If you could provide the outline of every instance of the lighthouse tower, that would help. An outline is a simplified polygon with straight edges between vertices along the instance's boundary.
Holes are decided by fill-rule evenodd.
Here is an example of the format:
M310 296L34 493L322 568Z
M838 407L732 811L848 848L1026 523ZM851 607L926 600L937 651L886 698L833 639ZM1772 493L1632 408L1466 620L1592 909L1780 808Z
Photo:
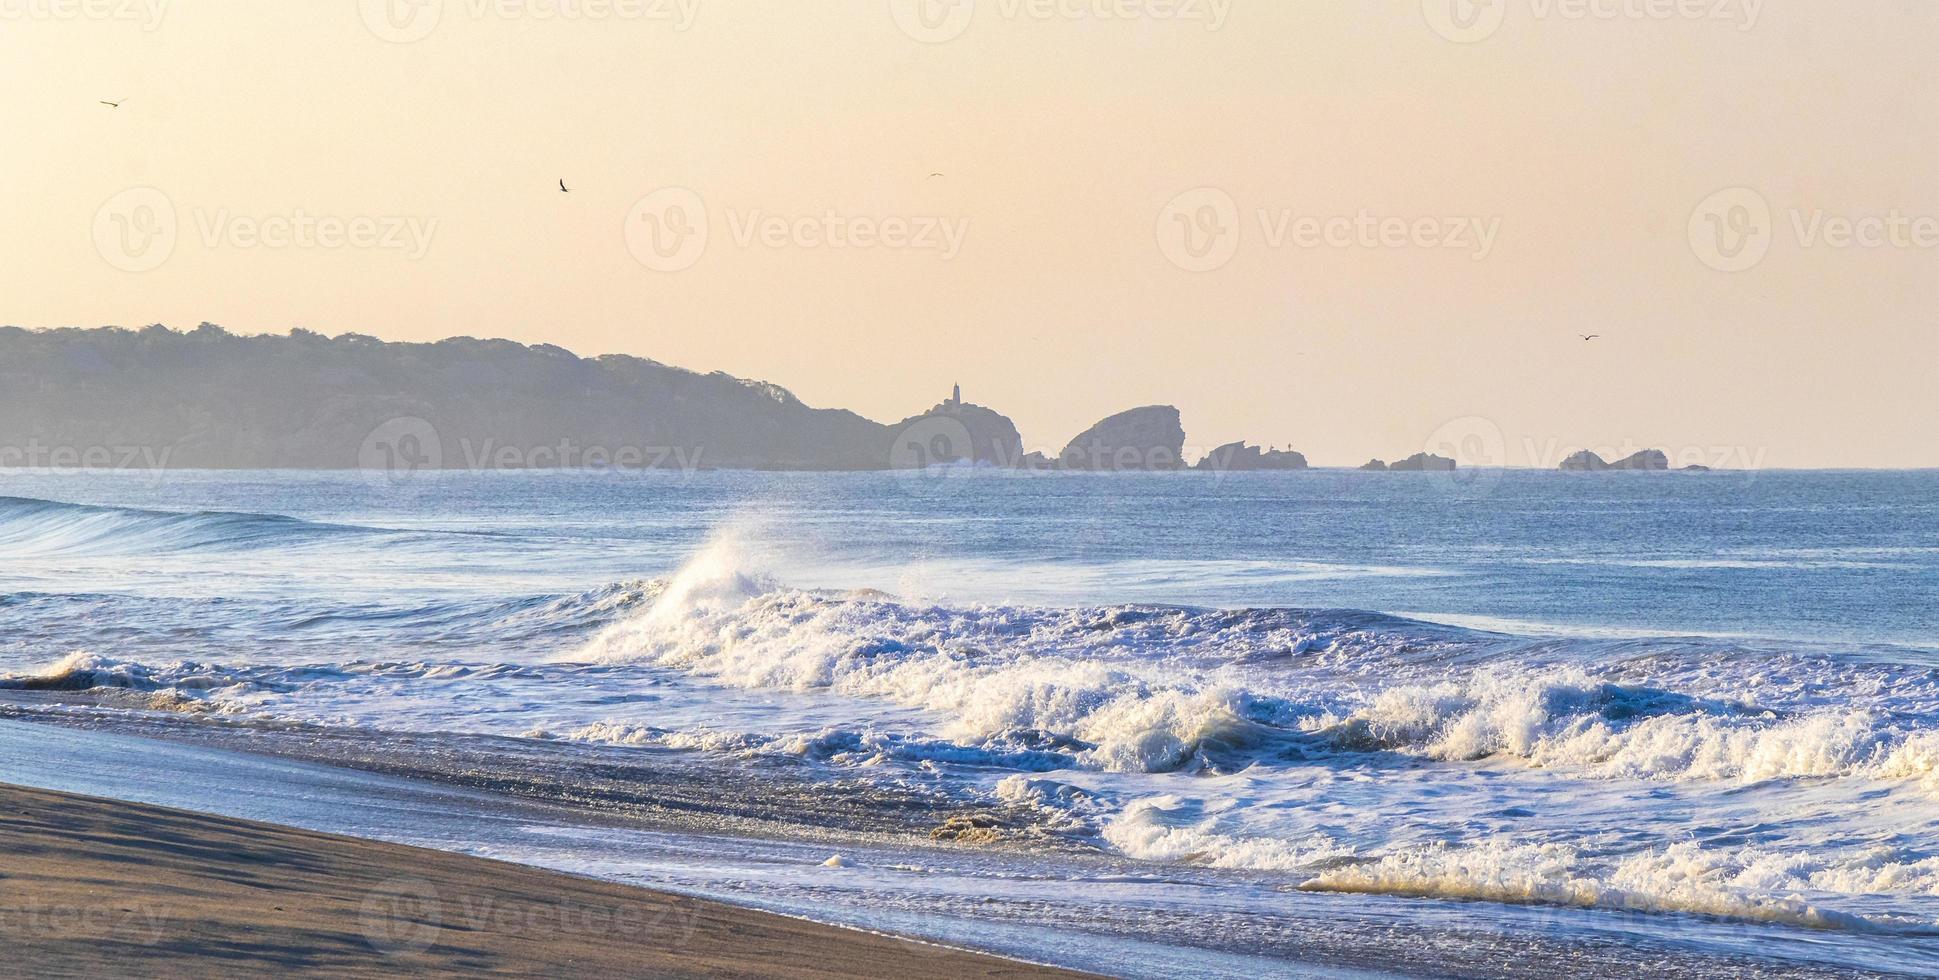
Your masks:
M961 387L959 383L953 386L952 395L949 403L951 407L960 407L962 404Z

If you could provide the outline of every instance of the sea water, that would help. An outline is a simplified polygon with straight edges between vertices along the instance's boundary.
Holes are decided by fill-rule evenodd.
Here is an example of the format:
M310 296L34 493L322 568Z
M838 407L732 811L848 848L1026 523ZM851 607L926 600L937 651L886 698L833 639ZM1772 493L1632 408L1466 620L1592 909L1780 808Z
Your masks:
M1732 952L1793 940L1833 965L1932 965L1939 925L1939 473L1358 473L1057 475L950 470L921 474L591 473L0 473L0 688L43 692L31 712L178 714L243 728L356 732L384 740L494 737L530 756L595 751L786 764L790 778L852 793L858 785L1028 816L1027 838L1161 873L1231 875L1245 890L1177 889L1143 901L1190 915L1196 906L1379 897L1382 916L1496 908L1505 923L1529 909L1613 913ZM555 863L625 877L628 869L592 835Z

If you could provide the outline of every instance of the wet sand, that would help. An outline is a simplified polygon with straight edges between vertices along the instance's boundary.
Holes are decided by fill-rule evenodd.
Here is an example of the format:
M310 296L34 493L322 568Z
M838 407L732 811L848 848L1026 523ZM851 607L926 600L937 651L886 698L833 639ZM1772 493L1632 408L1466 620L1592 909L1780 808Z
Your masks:
M421 974L761 977L911 976L1030 977L1072 974L906 940L837 928L716 903L456 854L367 841L116 801L0 786L0 946L6 949L4 972L34 975L258 976L291 972L374 978Z

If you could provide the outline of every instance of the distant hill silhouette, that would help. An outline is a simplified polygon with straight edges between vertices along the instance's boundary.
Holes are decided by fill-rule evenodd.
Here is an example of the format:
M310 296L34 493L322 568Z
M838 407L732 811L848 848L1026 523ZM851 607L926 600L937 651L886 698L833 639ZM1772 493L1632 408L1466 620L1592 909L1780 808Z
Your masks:
M435 436L432 467L466 467L503 452L531 466L585 465L553 457L559 450L625 452L640 465L812 469L867 469L887 467L892 429L848 411L809 408L783 387L716 374L702 374L631 356L579 357L556 346L461 338L429 343L389 343L353 333L331 338L299 329L288 336L238 336L206 324L185 334L160 327L47 330L0 329L0 446L13 448L17 466L23 448L153 447L166 452L169 467L246 468L352 468L370 464L371 436L386 426L408 432L421 420Z
M624 354L584 358L556 346L459 337L428 343L398 343L356 334L331 337L298 328L287 335L238 336L208 323L186 333L163 327L30 330L0 326L0 466L247 469L540 469L592 467L805 470L909 469L941 465L1074 470L1172 470L1186 467L1179 411L1165 404L1113 414L1071 441L1058 458L1027 451L1014 423L999 412L963 401L960 390L927 412L886 425L845 410L811 408L780 386L719 373L703 374ZM1266 453L1241 443L1225 447L1200 468L1304 468L1298 453Z

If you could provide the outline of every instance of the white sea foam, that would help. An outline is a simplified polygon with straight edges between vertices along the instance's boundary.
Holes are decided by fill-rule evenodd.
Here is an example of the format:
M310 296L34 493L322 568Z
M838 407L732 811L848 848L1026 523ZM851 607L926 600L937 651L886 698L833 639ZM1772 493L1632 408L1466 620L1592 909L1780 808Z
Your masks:
M1354 855L1353 848L1322 833L1310 833L1296 839L1239 836L1213 830L1214 819L1179 822L1174 813L1189 808L1203 808L1203 801L1190 801L1178 795L1170 794L1134 800L1104 826L1103 837L1125 853L1141 858L1163 861L1188 861L1214 867L1298 872ZM1240 800L1223 800L1224 807L1239 806Z
M1310 890L1559 905L1643 912L1683 912L1818 928L1863 930L1930 927L1930 923L1881 921L1817 906L1804 898L1741 886L1741 878L1748 873L1745 853L1706 851L1688 842L1607 862L1586 857L1579 848L1570 845L1487 842L1468 846L1439 845L1396 851L1371 860L1320 871L1300 887Z
M1573 906L1643 912L1684 912L1822 928L1930 932L1934 922L1901 914L1860 915L1826 904L1865 895L1939 896L1939 858L1907 854L1892 848L1820 849L1722 845L1705 847L1692 841L1597 855L1576 844L1484 838L1473 842L1365 846L1312 828L1298 835L1254 836L1224 830L1255 800L1195 799L1166 794L1135 800L1107 822L1102 837L1129 855L1157 861L1187 861L1214 867L1275 871L1294 875L1304 890Z
M178 662L154 665L108 657L88 651L77 651L39 669L22 673L0 674L0 689L72 690L115 689L138 691L158 691L166 689L185 691L208 691L233 687L243 682L220 667L189 662Z
M1540 768L1579 769L1602 778L1755 781L1844 776L1939 785L1939 733L1877 710L1842 708L1772 711L1738 698L1696 697L1644 685L1611 683L1580 668L1527 669L1503 662L1438 668L1443 679L1421 684L1343 683L1312 668L1393 663L1394 648L1380 642L1355 643L1358 633L1269 620L1253 614L1128 607L1066 610L904 604L881 594L833 595L783 588L746 569L738 542L729 537L710 547L665 585L645 612L604 632L574 657L672 667L736 688L821 691L927 709L939 716L946 738L970 746L1033 738L1067 749L1085 767L1116 772L1160 772L1209 765L1224 767L1299 745L1303 751L1389 751L1452 762L1502 757Z
M1073 757L1064 753L1024 748L1006 749L999 746L970 746L944 740L916 737L889 732L832 727L813 732L781 734L746 733L719 729L672 729L612 722L600 722L559 732L541 727L522 732L523 737L615 745L641 746L718 752L742 756L789 755L842 765L874 766L893 761L919 764L937 762L1025 771L1050 771L1074 765Z
M480 609L484 621L534 632L611 623L579 649L540 665L407 660L291 665L151 664L80 654L0 686L172 691L218 712L424 731L477 731L588 743L797 758L863 779L920 779L926 787L1042 811L1043 826L1085 835L1134 858L1276 874L1304 888L1711 915L1844 930L1930 928L1939 891L1939 857L1894 842L1894 824L1939 793L1939 737L1923 709L1931 682L1819 660L1687 660L1653 646L1646 661L1568 666L1518 656L1515 642L1368 615L1124 606L1057 608L905 602L879 592L817 592L784 586L765 573L750 544L726 534L668 579ZM1763 805L1810 818L1688 841L1689 813L1732 808L1731 828L1759 823ZM1675 786L1660 826L1641 797L1651 784ZM1740 806L1730 794L1745 787L1763 795ZM1836 684L1836 699L1810 693Z
M1596 680L1578 668L1537 674L1476 672L1465 679L1431 685L1389 687L1352 712L1305 720L1306 729L1345 744L1361 744L1451 761L1507 756L1541 768L1588 768L1603 776L1645 779L1754 781L1785 778L1846 777L1915 781L1939 791L1939 732L1908 728L1881 711L1825 709L1786 716L1748 704L1694 699L1662 691L1620 686Z
M998 800L1041 808L1048 824L1094 831L1105 844L1136 858L1287 875L1307 889L1705 915L1837 930L1930 930L1934 917L1917 902L1939 896L1939 857L1891 847L1884 825L1830 840L1810 824L1765 830L1756 840L1679 841L1667 824L1645 843L1598 844L1626 821L1648 826L1626 787L1666 782L1703 795L1706 786L1778 786L1779 800L1811 800L1827 820L1852 821L1875 787L1939 791L1939 739L1921 714L1889 711L1893 692L1853 669L1804 661L1767 661L1745 671L1720 662L1679 676L1725 672L1692 693L1580 667L1537 666L1489 656L1403 623L1329 623L1259 611L1202 611L1140 607L1060 609L906 603L881 594L832 594L785 588L752 572L727 538L661 588L644 612L605 631L574 658L670 668L726 687L799 692L917 708L935 719L936 739L845 728L782 737L590 727L567 737L747 752L786 752L847 765L958 764L1017 770L992 786ZM1547 828L1534 839L1473 830L1474 810L1488 804L1504 810L1499 825ZM1393 756L1447 769L1433 781L1395 783ZM1830 701L1798 695L1830 677L1874 695ZM1478 759L1528 774L1512 788L1468 776ZM1415 825L1444 828L1455 845L1409 839ZM1510 805L1540 799L1549 816ZM1775 708L1758 702L1765 690L1782 694Z
M875 596L832 597L775 587L741 567L737 541L720 539L679 573L644 613L603 633L578 655L600 661L640 661L692 671L716 682L739 687L829 691L853 697L878 698L939 712L949 720L944 735L973 743L1030 733L1084 743L1079 754L1086 764L1114 771L1167 771L1191 764L1205 748L1242 746L1257 741L1265 732L1261 717L1276 710L1223 683L1216 673L1194 682L1163 661L1134 656L1101 640L1115 624L1078 612L1053 617L1005 607L918 607ZM1070 656L1033 656L1027 648L1048 644Z

